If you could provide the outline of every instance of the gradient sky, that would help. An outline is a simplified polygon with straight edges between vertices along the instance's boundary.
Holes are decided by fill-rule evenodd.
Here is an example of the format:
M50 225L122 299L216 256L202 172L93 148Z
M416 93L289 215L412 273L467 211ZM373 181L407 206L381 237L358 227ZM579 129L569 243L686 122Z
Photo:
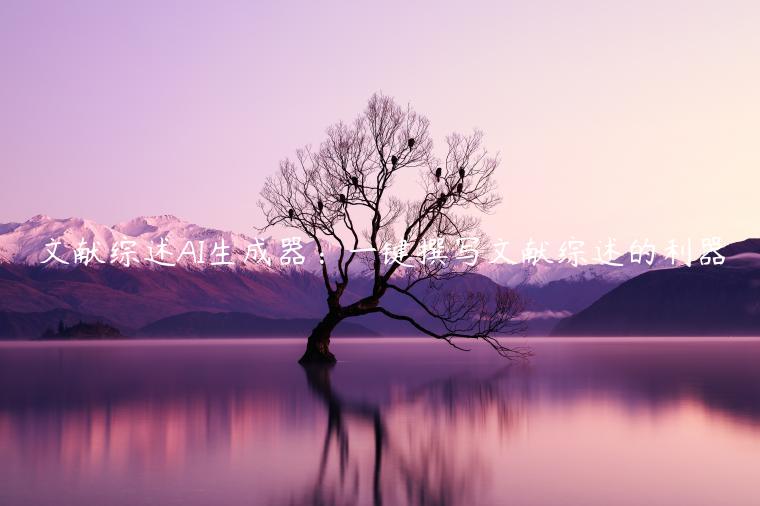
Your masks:
M0 4L0 221L23 221L40 212L57 217L80 216L111 224L139 215L171 213L200 224L245 232L261 222L255 205L264 177L276 170L278 160L303 144L320 142L326 125L356 116L373 92L382 91L428 115L439 146L446 132L482 128L488 148L501 153L500 185L506 201L484 224L491 235L518 240L531 237L557 244L573 235L590 243L615 235L620 241L647 237L658 243L670 239L718 235L727 241L760 235L757 223L760 147L760 2L712 1L344 2L104 2L3 0Z

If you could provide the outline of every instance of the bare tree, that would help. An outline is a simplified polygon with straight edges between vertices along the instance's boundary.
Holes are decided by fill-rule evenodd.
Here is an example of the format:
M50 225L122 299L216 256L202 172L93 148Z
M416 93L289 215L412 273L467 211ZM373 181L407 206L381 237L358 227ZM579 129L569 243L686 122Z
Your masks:
M427 261L426 254L434 243L452 251L465 237L482 244L486 241L479 227L479 219L471 213L489 213L500 201L493 176L500 162L482 147L482 134L478 130L470 135L452 134L446 138L446 154L442 160L434 156L428 120L410 108L403 109L390 97L374 94L365 110L352 124L338 123L327 129L327 137L318 149L306 147L297 151L295 158L282 160L278 173L266 179L259 203L266 219L265 229L280 225L296 228L315 242L318 251L321 255L329 242L340 248L336 258L320 265L327 297L327 313L310 334L301 363L336 362L329 346L331 332L343 319L376 313L407 323L421 333L444 340L458 349L457 338L484 340L504 357L519 351L502 346L497 335L517 332L522 326L516 318L523 308L514 291L502 288L489 293L469 290L446 290L447 281L469 275L477 267L474 262ZM412 169L417 172L418 198L406 200L390 192L395 184L407 177ZM384 307L381 302L391 291L408 299L408 306L425 317L420 318ZM369 278L367 293L347 303L344 296L351 279L358 276ZM421 292L426 284L427 293L438 293L432 300Z

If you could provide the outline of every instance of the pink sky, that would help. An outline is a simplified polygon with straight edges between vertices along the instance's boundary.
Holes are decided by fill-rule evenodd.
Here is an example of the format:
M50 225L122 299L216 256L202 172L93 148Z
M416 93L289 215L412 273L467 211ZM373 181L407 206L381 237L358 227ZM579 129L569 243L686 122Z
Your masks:
M326 125L358 114L373 91L384 91L430 117L439 146L448 131L484 130L488 148L501 153L500 183L506 200L496 215L486 218L485 227L495 237L546 240L556 245L572 236L594 243L611 235L622 241L647 238L659 245L669 239L720 235L726 242L760 234L756 222L760 161L760 3L755 1L523 2L400 2L327 4L310 2L172 2L38 2L0 2L0 165L2 172L0 221L24 221L38 212L58 217L80 216L111 224L139 215L171 213L200 224L244 232L261 223L255 205L264 177L276 170L278 160L305 143L319 143Z

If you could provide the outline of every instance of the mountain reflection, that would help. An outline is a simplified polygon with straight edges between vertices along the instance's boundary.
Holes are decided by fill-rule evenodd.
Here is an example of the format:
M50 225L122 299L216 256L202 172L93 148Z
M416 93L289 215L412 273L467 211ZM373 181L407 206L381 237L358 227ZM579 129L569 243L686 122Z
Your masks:
M345 361L332 368L302 368L293 362L301 342L165 343L4 345L0 350L0 504L379 504L392 505L452 504L597 504L619 503L621 490L634 499L648 481L657 505L682 496L687 504L707 504L717 491L732 490L724 500L732 504L757 504L760 497L751 472L760 462L760 341L710 342L536 342L531 362L504 362L485 352L459 353L426 341L338 342ZM600 478L609 486L595 487Z

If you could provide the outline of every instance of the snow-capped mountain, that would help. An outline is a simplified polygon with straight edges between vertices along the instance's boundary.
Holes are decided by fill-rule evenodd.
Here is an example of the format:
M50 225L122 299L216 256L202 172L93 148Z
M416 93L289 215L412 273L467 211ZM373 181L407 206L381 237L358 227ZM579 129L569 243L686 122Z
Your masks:
M90 263L101 262L132 267L152 267L159 264L148 259L194 269L200 269L220 265L233 269L257 270L283 267L280 258L284 253L282 241L236 233L193 224L171 215L143 216L111 226L80 218L60 219L42 215L37 215L23 223L0 223L0 262L29 265L45 263L51 266L66 267L64 263L49 258L52 250L58 258L70 265L75 263L75 250L83 246L94 251ZM648 270L669 268L680 265L658 254L650 267L646 262L632 263L628 254L616 259L623 267L595 264L589 264L576 267L568 263L506 264L492 264L484 261L479 267L479 272L504 286L544 286L552 282L562 280L572 281L595 280L618 283L628 280ZM320 258L313 242L304 241L297 253L303 256L302 269L313 273L321 269ZM334 265L339 249L336 245L324 244L327 265ZM270 261L258 260L257 240Z
M10 223L0 223L0 234L5 234L5 233L13 231L14 229L20 225L20 223L17 223L14 222Z
M0 263L35 265L46 262L49 266L62 267L66 265L54 259L48 260L53 247L57 257L71 265L75 263L75 251L83 245L87 248L96 248L90 263L100 262L138 268L160 266L148 258L192 269L203 269L224 262L223 267L233 269L256 270L283 267L280 258L284 253L282 241L266 237L258 237L196 225L180 219L173 215L143 216L111 226L80 218L57 219L38 214L25 222L0 224ZM589 264L576 267L568 263L506 264L480 263L479 272L501 285L510 287L525 286L541 287L560 280L575 282L595 280L618 284L649 270L676 267L671 261L658 254L650 267L646 262L633 263L627 254L615 260L623 266ZM320 258L313 242L304 241L297 253L304 257L300 268L309 272L321 270ZM324 244L327 265L334 265L339 249L336 245ZM256 241L261 241L262 247L269 258L269 262L256 261Z
M78 218L57 219L38 214L24 223L0 224L0 262L30 265L46 263L51 266L64 267L75 263L75 251L83 246L93 253L88 263L106 263L137 268L168 264L197 269L219 265L229 268L253 270L279 267L283 250L282 243L267 237L258 238L233 232L199 226L169 215L139 217L113 226L107 226L90 220ZM304 257L303 269L313 271L320 268L320 257L316 252L314 243L304 242L297 253ZM270 262L258 261L256 242L261 241L262 248L269 258ZM328 261L337 253L333 247L328 247L324 254ZM52 251L61 260L48 259Z
M595 264L589 264L574 266L567 262L560 263L553 259L550 263L540 261L534 265L530 263L524 264L493 264L485 263L481 264L479 271L501 285L510 287L525 286L545 286L553 282L563 280L572 282L589 281L595 280L618 283L625 281L647 271L678 267L683 264L658 254L655 255L651 266L647 262L648 256L638 262L632 262L629 254L623 254L611 262L619 265Z

